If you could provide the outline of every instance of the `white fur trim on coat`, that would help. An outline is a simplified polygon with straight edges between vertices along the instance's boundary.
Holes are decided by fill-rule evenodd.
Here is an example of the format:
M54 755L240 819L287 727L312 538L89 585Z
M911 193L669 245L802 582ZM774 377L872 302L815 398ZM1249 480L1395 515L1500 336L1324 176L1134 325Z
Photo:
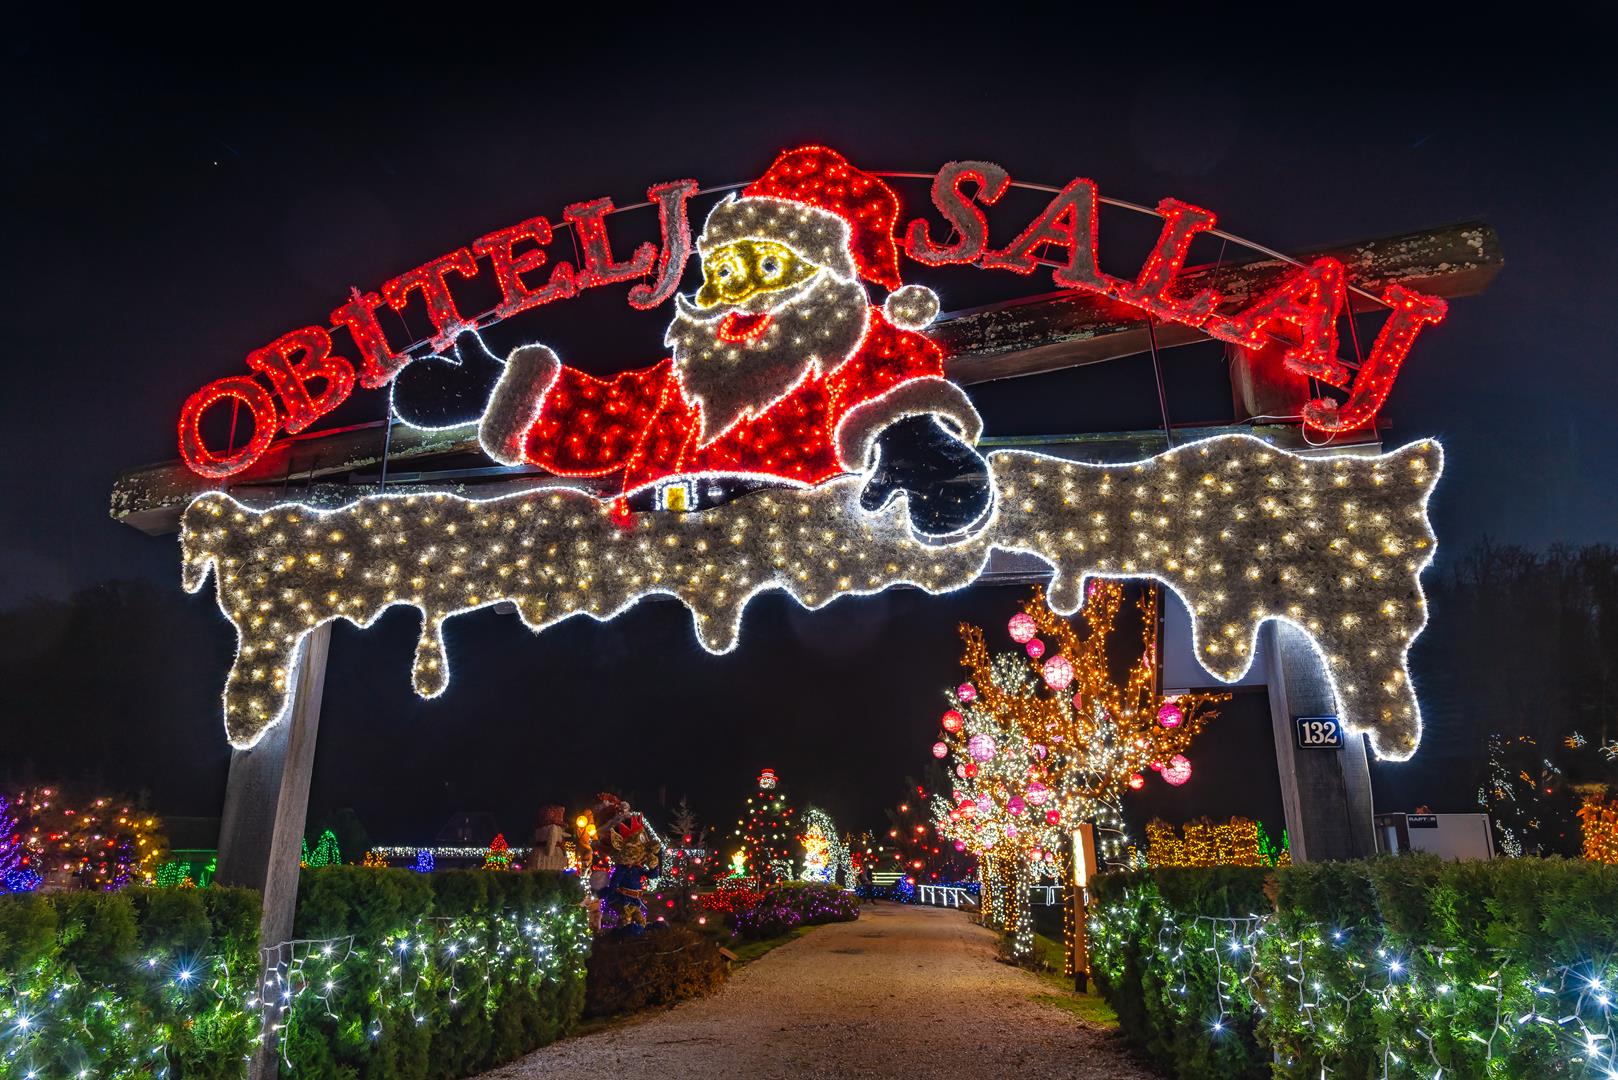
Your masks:
M854 471L864 471L870 464L869 459L877 437L886 426L908 416L930 414L941 420L968 444L975 444L982 431L982 419L963 390L948 379L937 376L925 376L906 381L883 394L849 410L839 421L834 438L836 448L844 467Z
M560 370L560 362L552 349L539 345L524 345L512 351L486 406L479 428L479 441L487 456L505 465L516 465L525 462L524 449L527 433L538 418L545 394Z

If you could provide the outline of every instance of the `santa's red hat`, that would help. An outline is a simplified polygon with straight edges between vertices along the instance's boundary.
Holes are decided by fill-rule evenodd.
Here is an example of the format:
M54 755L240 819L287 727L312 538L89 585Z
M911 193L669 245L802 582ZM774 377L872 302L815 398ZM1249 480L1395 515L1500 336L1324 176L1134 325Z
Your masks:
M880 178L855 168L839 152L823 146L810 146L782 152L762 177L743 190L744 197L771 196L828 210L850 225L849 245L861 277L892 290L900 286L898 249L894 234L900 211L899 199Z

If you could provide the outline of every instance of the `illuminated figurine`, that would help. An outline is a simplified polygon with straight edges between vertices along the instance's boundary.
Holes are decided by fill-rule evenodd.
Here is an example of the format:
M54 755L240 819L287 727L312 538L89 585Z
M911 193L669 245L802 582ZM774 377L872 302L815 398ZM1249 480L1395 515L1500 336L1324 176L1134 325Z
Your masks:
M920 331L937 317L940 302L928 288L901 285L895 229L900 204L889 186L824 147L783 152L763 177L710 212L698 242L704 281L693 297L676 293L674 317L664 338L673 355L652 366L601 378L562 365L551 349L533 344L513 350L502 372L474 334L462 334L452 358L411 364L397 378L396 408L407 411L454 391L466 401L487 401L480 423L480 440L487 454L506 464L532 463L561 475L601 478L635 510L697 511L765 485L811 486L849 472L869 474L860 504L875 512L903 492L914 530L930 537L962 532L985 519L991 499L987 467L974 448L983 423L964 392L944 375L944 351ZM867 283L890 289L882 307L869 302Z
M648 915L644 897L646 884L659 871L663 843L640 813L633 811L623 800L603 792L589 812L595 857L590 878L590 889L599 909L612 912L615 917L614 931L621 935L637 935L645 931Z
M528 862L528 869L560 871L568 867L566 835L563 826L565 818L565 807L558 805L544 805L539 809L539 822L534 835L533 851Z

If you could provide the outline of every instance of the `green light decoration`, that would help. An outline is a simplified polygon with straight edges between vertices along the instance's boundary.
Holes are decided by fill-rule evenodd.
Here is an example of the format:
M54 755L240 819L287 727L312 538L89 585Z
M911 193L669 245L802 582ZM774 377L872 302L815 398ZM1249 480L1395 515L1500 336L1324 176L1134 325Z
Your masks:
M317 868L342 865L343 861L339 845L335 833L328 829L322 833L313 852L307 852L303 863L312 868Z

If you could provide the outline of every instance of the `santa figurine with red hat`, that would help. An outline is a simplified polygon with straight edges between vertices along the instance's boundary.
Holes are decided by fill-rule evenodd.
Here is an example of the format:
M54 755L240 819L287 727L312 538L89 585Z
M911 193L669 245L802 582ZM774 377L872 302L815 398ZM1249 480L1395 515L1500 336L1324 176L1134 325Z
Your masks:
M634 509L698 510L762 485L810 486L849 472L870 474L860 496L863 509L874 512L903 492L915 532L936 539L969 530L987 516L991 495L986 464L973 448L983 423L964 392L944 376L942 349L921 332L940 311L931 289L901 283L895 229L901 207L891 188L826 147L804 147L782 153L762 178L713 208L697 241L704 281L693 296L680 295L665 340L671 356L652 366L602 379L563 365L551 349L533 344L511 353L480 421L480 440L487 454L506 464L531 463L561 475L606 478ZM888 290L880 308L868 296L869 284Z

